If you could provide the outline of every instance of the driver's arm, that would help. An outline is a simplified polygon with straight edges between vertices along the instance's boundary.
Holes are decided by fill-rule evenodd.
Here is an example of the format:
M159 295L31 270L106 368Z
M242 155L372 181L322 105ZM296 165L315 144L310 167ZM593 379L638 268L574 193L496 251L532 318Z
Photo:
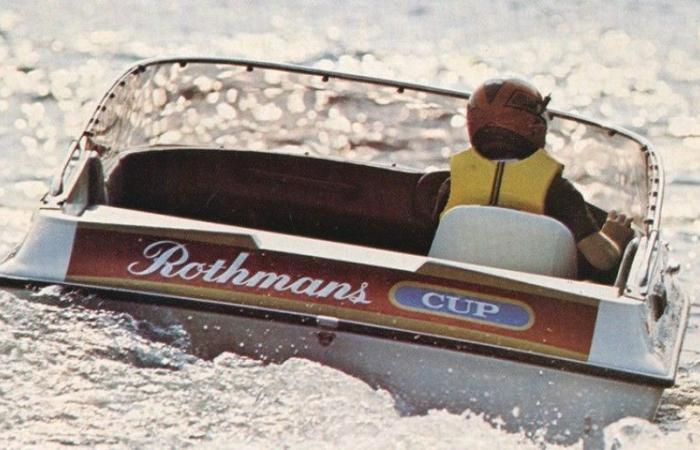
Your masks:
M584 258L596 269L600 271L607 271L616 267L628 242L634 237L634 232L631 228L631 219L612 210L601 227L582 195L570 182L562 177L556 177L546 198L546 214L565 224L573 234L579 251Z
M586 259L597 269L605 271L614 268L618 263L627 244L633 238L634 233L631 227L631 218L627 218L624 214L617 214L616 211L611 211L608 215L606 221L601 230L590 235L578 242L577 247Z

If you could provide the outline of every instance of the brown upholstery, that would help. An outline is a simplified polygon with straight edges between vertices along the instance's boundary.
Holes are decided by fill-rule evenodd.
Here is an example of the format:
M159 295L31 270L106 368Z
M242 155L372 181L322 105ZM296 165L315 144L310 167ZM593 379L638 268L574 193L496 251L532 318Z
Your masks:
M423 173L309 157L281 154L238 151L174 149L126 154L106 178L107 203L116 206L268 230L421 254L426 254L431 244L436 224L432 214L439 187L447 176L447 172Z

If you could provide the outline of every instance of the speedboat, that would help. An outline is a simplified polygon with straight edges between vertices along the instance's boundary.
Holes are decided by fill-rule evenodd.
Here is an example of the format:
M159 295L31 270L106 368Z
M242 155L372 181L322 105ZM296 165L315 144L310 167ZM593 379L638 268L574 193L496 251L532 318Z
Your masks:
M568 113L548 109L548 151L566 167L565 173L596 211L618 210L634 218L634 236L612 276L600 278L579 270L572 236L561 223L547 217L493 207L461 206L440 217L436 210L450 155L468 147L465 120L466 92L285 64L212 58L172 58L143 61L131 68L109 88L86 127L69 148L68 154L37 210L25 240L0 264L0 285L16 291L31 286L59 285L82 290L102 305L179 323L192 334L192 351L210 355L226 350L276 363L296 356L331 366L391 392L403 413L421 413L437 408L481 414L512 429L544 429L556 441L588 435L627 415L653 419L664 389L673 385L690 304L675 285L678 267L668 262L667 247L660 235L664 184L662 162L650 142L633 132Z

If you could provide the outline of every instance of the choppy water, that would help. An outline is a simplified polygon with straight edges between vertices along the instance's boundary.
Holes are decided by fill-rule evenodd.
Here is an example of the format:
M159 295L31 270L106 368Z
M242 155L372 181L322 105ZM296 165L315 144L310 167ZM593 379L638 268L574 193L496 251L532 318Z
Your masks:
M297 63L470 90L486 77L504 73L526 74L544 91L552 91L554 108L580 112L631 128L651 138L665 159L668 180L663 227L676 259L681 263L683 287L694 303L676 388L667 390L656 422L627 418L605 429L606 448L697 448L700 444L700 335L698 240L700 236L700 119L700 9L694 0L669 2L619 1L590 2L460 1L374 1L160 2L83 2L74 0L31 2L0 0L0 205L0 256L10 250L23 236L38 198L42 195L69 142L84 125L105 88L132 62L145 57L172 55L234 56ZM404 417L397 412L390 396L340 372L301 360L267 366L229 354L208 362L187 353L188 334L176 327L161 329L122 314L80 309L71 297L50 289L28 300L0 291L0 441L3 447L183 447L191 445L208 447L469 448L538 448L542 441L496 429L477 417L437 411L426 416Z

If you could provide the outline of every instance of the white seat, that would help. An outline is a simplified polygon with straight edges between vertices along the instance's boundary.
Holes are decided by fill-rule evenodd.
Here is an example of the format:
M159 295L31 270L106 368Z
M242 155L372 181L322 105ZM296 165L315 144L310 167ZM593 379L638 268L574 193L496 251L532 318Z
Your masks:
M572 234L562 223L549 217L505 208L477 206L459 206L451 209L442 216L428 256L493 267L565 278L575 278L577 270L576 257L577 259L576 245Z

